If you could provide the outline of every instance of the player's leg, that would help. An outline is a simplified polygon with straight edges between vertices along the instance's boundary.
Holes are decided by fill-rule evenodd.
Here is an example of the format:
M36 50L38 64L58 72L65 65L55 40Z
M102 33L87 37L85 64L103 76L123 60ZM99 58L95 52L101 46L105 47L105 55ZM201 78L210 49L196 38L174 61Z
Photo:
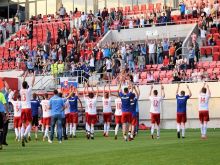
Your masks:
M35 130L35 139L37 142L38 138L38 127L39 123L38 122L38 116L35 116L35 122L34 120Z
M110 122L108 120L107 125L106 135L108 138L109 134L110 126Z
M177 114L177 119L176 117L177 125L177 138L180 138L180 131L181 127L180 114Z
M94 124L92 122L91 127L91 139L94 139Z
M125 113L123 113L122 116L122 130L123 136L125 141L127 141L127 133L126 135L127 127L127 117Z
M62 118L62 115L58 115L57 118L57 123L58 135L58 139L59 143L62 143L62 130L63 122L62 124L63 119L64 119L66 118ZM64 125L65 125L65 124L64 123ZM65 135L64 136L65 138Z
M54 138L55 127L57 119L55 116L52 116L51 119L51 131L50 138L48 140L49 143L53 143L52 142Z
M154 135L155 123L155 118L154 114L151 113L151 135L152 139L154 139Z
M203 132L204 138L207 138L207 121L204 121L203 128Z
M185 138L185 122L182 122L181 126L182 128L182 138Z
M2 150L3 134L3 128L4 124L3 119L4 121L4 115L3 117L4 114L0 112L0 150Z
M157 128L156 127L157 131L157 139L161 138L160 137L160 114L157 114L157 118L156 122Z
M73 127L73 136L75 139L76 135L76 130L78 122L78 113L76 113L74 114Z
M32 117L31 110L29 109L26 110L27 123L26 128L24 133L24 137L27 138L28 134L31 132L32 124L31 125L32 121Z
M107 126L106 119L106 115L107 114L103 113L103 122L104 120L103 127L103 136L106 136Z
M201 138L204 138L204 124L203 113L201 112L199 112L200 126L201 134Z

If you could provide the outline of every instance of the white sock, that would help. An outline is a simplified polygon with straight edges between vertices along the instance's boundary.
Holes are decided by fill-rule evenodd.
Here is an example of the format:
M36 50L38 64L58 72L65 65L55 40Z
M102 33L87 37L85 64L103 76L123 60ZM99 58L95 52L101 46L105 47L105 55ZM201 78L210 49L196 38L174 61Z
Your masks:
M18 131L18 128L15 128L15 133L17 139L19 135Z
M66 134L68 137L68 124L66 124Z
M44 126L43 124L41 129L42 133L44 133Z
M151 127L151 135L155 134L154 133L154 124L152 124Z
M157 137L160 137L160 126L157 125Z
M106 133L109 134L110 124L109 122L107 125L107 128Z
M57 136L57 125L55 125L55 127L54 132L56 138Z
M76 124L74 122L73 127L73 136L76 136Z
M24 135L26 137L28 134L30 137L31 125L32 124L29 124L26 128Z
M203 128L203 124L200 125L201 129L201 135L203 136L204 135Z
M91 128L89 124L87 126L87 132L90 133L91 133Z
M73 124L71 122L70 127L70 135L74 134L73 133Z
M89 129L90 131L88 123L86 121L85 128L88 133Z
M177 132L180 132L180 125L181 124L177 123Z
M21 128L21 137L23 137L24 136L25 128L23 125Z
M208 134L207 133L207 123L204 123L203 132L204 135Z
M106 133L107 129L107 125L108 124L104 123L104 133Z
M38 130L39 129L35 128L35 138L36 140L38 135L37 134Z
M182 137L185 137L185 127L186 126L182 125Z
M44 135L44 137L48 137L48 133L49 131L47 127L46 127Z
M115 131L115 135L117 135L119 127L119 124L116 124Z
M94 134L94 125L91 125L91 133Z
M18 139L21 139L21 128L19 128L18 131Z

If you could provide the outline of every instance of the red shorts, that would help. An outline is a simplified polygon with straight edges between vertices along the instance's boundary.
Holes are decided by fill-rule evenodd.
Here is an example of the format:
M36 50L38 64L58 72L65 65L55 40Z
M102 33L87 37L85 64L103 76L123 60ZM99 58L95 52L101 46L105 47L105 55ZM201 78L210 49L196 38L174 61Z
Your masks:
M160 123L160 114L151 113L151 123L154 124L156 123L158 126Z
M132 117L132 121L131 122L132 126L136 126L137 124L137 117L135 116L136 117Z
M77 112L75 113L76 112L72 112L69 114L70 118L70 123L76 123L77 125L78 121L78 113Z
M70 123L70 113L66 114L65 115L66 123Z
M88 114L88 123L89 125L94 124L96 124L97 120L97 115L92 115Z
M178 124L182 123L186 123L187 119L186 113L177 113L177 117L176 119L177 123L180 123Z
M87 124L88 122L88 112L85 112L85 120Z
M14 128L17 128L21 127L21 117L14 117Z
M105 123L110 122L111 122L111 117L112 113L103 113L103 119Z
M115 114L115 123L117 124L121 124L123 122L121 120L122 116L116 116Z
M121 118L122 123L131 123L131 120L132 116L131 112L122 112L122 120Z
M42 119L42 124L45 125L50 125L51 123L51 117L46 117Z
M22 109L21 114L21 121L24 123L33 121L32 120L32 113L30 108L26 108L28 109Z
M199 111L199 116L200 122L202 122L207 121L205 122L209 121L209 111Z

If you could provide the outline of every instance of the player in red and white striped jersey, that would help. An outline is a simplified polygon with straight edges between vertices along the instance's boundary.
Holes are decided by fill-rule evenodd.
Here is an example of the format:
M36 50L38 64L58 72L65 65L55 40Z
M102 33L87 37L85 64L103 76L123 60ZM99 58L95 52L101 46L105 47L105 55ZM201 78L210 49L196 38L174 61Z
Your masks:
M119 129L119 125L122 124L121 117L122 119L122 102L120 97L118 96L115 100L115 108L116 106L115 111L115 125L116 123L115 130L115 140L117 140L117 134Z

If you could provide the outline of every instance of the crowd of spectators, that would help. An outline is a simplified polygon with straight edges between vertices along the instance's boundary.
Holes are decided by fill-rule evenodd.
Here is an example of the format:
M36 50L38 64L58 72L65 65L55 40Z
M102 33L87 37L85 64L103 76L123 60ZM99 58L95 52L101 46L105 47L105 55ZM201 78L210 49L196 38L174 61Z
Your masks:
M111 27L120 31L120 27L124 25L125 18L122 11L113 9L109 12L105 7L101 13L100 9L96 14L91 11L87 14L83 12L81 13L79 26L74 26L70 29L64 22L62 27L59 27L56 42L52 37L51 31L47 28L46 39L42 42L38 43L37 47L31 47L26 43L20 45L10 49L10 51L16 50L18 52L15 58L2 59L2 62L15 60L19 69L24 61L29 72L35 70L39 74L45 74L50 73L56 76L74 76L81 75L88 79L91 74L95 72L101 74L100 78L104 79L111 80L127 76L121 76L121 74L129 74L135 81L138 80L137 75L146 69L146 65L151 65L158 64L161 68L162 71L167 70L173 70L173 81L190 81L194 80L193 76L185 76L187 69L192 69L192 75L193 75L195 67L195 58L197 63L199 60L199 46L196 33L192 35L192 45L189 45L189 53L187 56L183 55L181 51L182 43L181 39L170 41L169 39L157 40L149 40L131 43L122 42L120 43L107 43L103 45L98 45L97 42ZM171 18L171 8L167 8L161 12L157 11L156 13L152 12L149 17L145 16L140 17L136 16L131 17L128 23L128 28L143 27L147 24L156 23L161 23L170 22ZM201 40L206 35L208 26L218 26L218 20L210 21L212 17L205 12L201 13L201 12L206 10L200 8L197 13L193 12L193 16L198 16L200 20L201 36ZM39 15L36 17L32 17L30 22L27 27L27 34L20 37L14 37L13 41L21 40L25 40L34 38L33 33L33 21L41 20L43 16ZM54 16L50 15L46 16L49 20L53 18L62 19L78 13L77 9L69 14L67 14L65 7L61 6L60 10ZM150 70L147 77L148 82L156 82L160 81L160 78L155 78ZM207 77L202 75L199 80ZM180 4L180 8L185 3L181 2ZM71 48L67 49L70 44Z

